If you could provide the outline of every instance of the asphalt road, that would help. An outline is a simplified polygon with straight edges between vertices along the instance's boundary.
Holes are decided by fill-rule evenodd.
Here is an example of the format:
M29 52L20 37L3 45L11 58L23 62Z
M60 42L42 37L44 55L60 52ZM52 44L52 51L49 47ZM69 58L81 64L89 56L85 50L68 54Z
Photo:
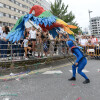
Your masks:
M55 69L49 69L49 71L56 71L63 72L58 74L54 72L54 74L52 73L46 74L42 74L47 71L47 69L42 72L34 74L29 75L23 78L24 79L17 78L17 80L8 81L0 82L0 100L100 100L100 73L98 69L100 69L100 60L88 60L88 63L86 67L85 68L86 74L90 79L91 82L88 84L83 84L84 78L77 74L77 80L74 82L69 82L68 79L69 78L73 75L71 75L72 73L68 70L71 70L71 65L67 64L69 65L56 66Z

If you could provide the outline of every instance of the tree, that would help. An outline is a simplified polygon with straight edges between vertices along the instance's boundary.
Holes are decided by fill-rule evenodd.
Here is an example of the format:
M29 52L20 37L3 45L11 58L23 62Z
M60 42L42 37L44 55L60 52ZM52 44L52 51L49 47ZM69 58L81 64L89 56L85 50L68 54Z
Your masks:
M55 0L54 5L52 2L51 5L51 13L58 17L58 18L62 19L66 22L68 23L73 21L75 18L75 17L72 13L72 12L67 13L69 12L67 12L68 6L68 4L66 7L64 3L62 3L62 0Z
M72 20L76 19L75 18L74 14L73 14L71 10L68 14L68 5L64 5L66 4L62 3L62 0L55 0L54 5L52 2L51 5L51 13L59 18L63 20L67 23L78 26L78 24ZM77 29L73 30L73 32L78 33L79 27Z
M69 24L77 26L79 28L75 29L71 29L74 33L78 34L80 31L82 34L82 31L80 27L79 27L77 22L72 22Z

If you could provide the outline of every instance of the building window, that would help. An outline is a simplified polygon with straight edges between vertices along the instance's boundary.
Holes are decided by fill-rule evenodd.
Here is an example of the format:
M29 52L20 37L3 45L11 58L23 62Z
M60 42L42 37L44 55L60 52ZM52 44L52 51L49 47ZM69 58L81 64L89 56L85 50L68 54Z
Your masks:
M9 18L11 18L11 15L9 13Z
M18 1L18 6L20 6L20 3Z
M20 10L18 10L18 13L20 13Z
M3 7L4 4L0 3L0 7Z
M11 9L12 10L14 11L14 8L12 6Z
M18 20L18 17L15 18Z
M9 6L9 9L11 9L11 6Z
M9 17L9 14L6 14L6 17Z
M3 16L6 16L6 13L3 13Z
M13 2L16 4L16 1Z
M19 12L22 14L22 11Z
M4 27L5 26L5 22L3 22Z
M6 7L7 8L9 9L9 6L7 4Z
M16 1L14 0L9 0L14 3Z
M0 13L0 17L3 17L3 13L1 11Z
M22 4L19 5L22 7Z
M14 16L14 19L16 19L16 16Z
M4 7L6 7L6 4L4 4Z
M14 11L16 11L16 8L14 8Z
M16 0L16 4L18 5L19 4Z
M23 14L24 14L23 10L22 13Z
M18 17L14 16L14 19L18 19Z
M18 9L16 9L16 12L18 12Z
M14 16L12 14L11 17L12 18L14 19Z

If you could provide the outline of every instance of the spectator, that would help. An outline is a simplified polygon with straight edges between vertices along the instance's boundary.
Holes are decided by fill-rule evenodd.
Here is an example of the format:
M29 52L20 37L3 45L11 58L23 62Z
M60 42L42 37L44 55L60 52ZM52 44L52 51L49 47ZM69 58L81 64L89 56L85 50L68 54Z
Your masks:
M86 38L84 37L86 36L82 36L82 39L80 39L79 44L84 47L86 46L88 42Z
M29 31L30 35L29 33L29 38L31 39L32 45L32 54L35 58L35 51L36 39L36 35L37 31L35 27L31 27L33 28Z
M81 47L82 45L84 53L86 53L86 47L88 43L88 41L85 36L82 36L82 39L80 39L79 43Z
M23 57L24 55L24 47L22 45L23 41L23 37L22 36L19 42L19 50L20 54L19 55Z
M50 39L49 34L50 33L46 32L45 37L47 40L47 42L48 52L49 54L50 43Z
M53 56L54 52L54 38L52 37L53 36L49 34L49 38L47 39L50 39L50 42L48 43L49 47L50 56Z
M47 56L48 52L47 39L48 38L44 38L43 41L43 48L46 58Z
M55 41L54 45L55 43L54 48L54 52L56 55L57 51L57 50L59 46L59 34L58 34L55 39Z
M43 54L42 55L43 52L43 48L42 44L43 46L42 41L40 31L38 29L36 38L37 46L38 57L39 59ZM41 56L40 55L41 52Z
M5 60L7 56L7 54L8 40L7 42L6 37L9 31L10 31L8 27L6 26L2 27L3 34L2 32L1 36L1 57L4 57Z
M29 37L26 37L23 42L22 45L23 45L24 42L24 44L25 56L25 60L28 60L27 54L27 50L29 50L28 53L29 54L31 53L29 52L31 49L32 48L28 46L28 41L29 43L28 38ZM22 46L21 46L21 47L22 47Z
M27 37L29 37L29 34L30 28L26 28L24 34L25 39Z
M98 40L93 34L92 37L91 41L92 45L97 45L98 41Z
M77 37L78 41L81 41L82 35L80 31L78 36L77 34Z
M92 38L92 36L90 36L89 35L88 40L87 46L92 46L91 40Z
M62 48L62 53L65 53L65 37L66 39L65 35L61 34L60 33L60 38L59 36Z

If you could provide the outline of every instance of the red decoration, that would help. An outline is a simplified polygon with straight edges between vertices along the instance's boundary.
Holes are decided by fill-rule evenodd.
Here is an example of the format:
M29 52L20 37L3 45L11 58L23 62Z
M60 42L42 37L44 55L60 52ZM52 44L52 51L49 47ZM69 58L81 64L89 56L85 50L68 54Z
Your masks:
M46 32L48 29L48 31L53 29L55 27L62 27L63 29L64 25L60 24L56 22L57 23L53 23L51 26L47 25L46 28L44 24L41 25L40 23L39 25L42 29L42 30Z
M43 9L44 8L38 5L34 5L31 9L29 13L30 15L34 9L35 13L34 17L35 15L36 17L43 13L45 10Z

